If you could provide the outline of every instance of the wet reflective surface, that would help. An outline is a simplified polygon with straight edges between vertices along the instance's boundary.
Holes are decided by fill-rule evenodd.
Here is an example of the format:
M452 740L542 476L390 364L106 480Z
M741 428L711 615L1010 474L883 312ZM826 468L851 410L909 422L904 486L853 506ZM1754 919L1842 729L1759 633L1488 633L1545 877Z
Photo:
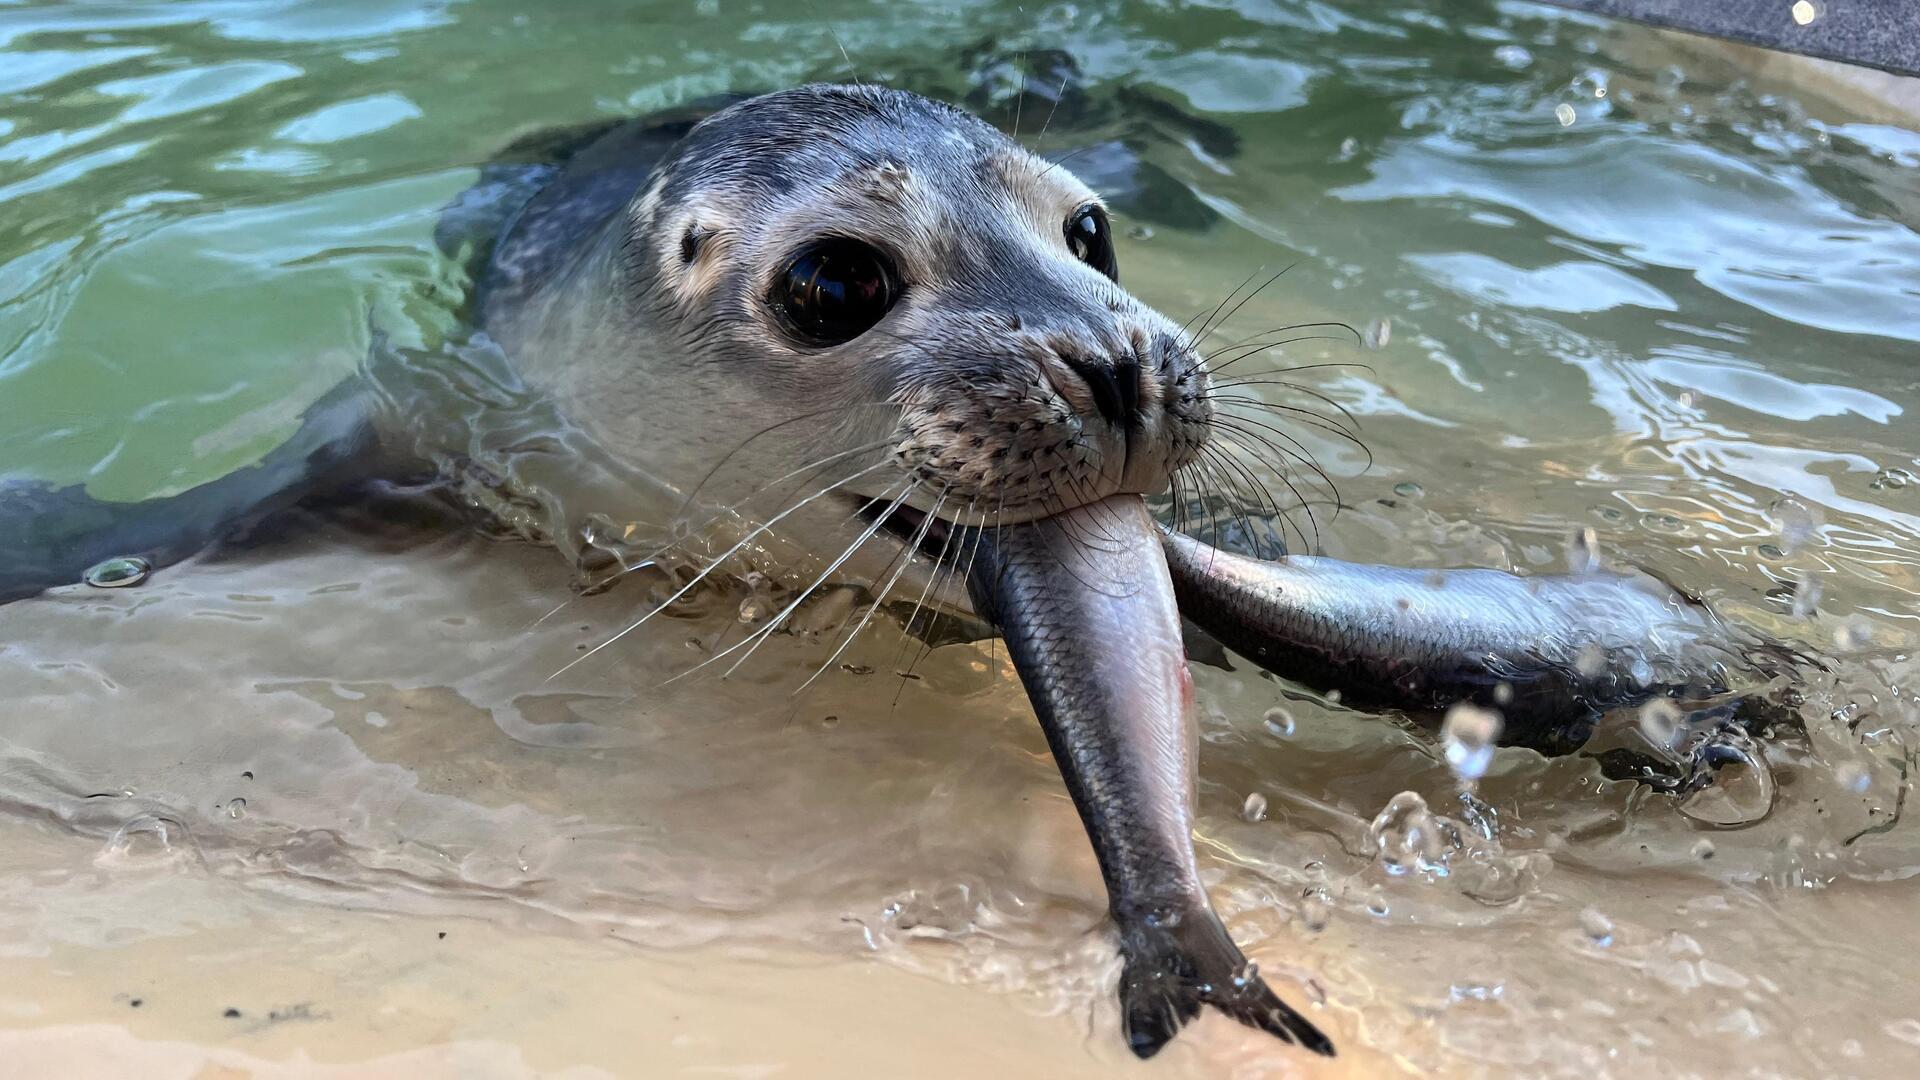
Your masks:
M1920 835L1909 821L1920 551L1920 133L1875 103L1759 77L1744 56L1518 4L1221 4L1175 8L698 4L689 9L349 3L0 8L0 468L117 500L171 493L258 458L383 335L453 427L495 389L461 369L463 272L431 242L438 209L519 133L841 73L829 20L863 76L961 99L1052 153L1118 140L1143 164L1134 213L1116 213L1123 281L1178 319L1291 265L1218 331L1227 342L1287 323L1343 320L1365 340L1303 341L1228 370L1321 364L1308 383L1354 413L1368 454L1303 421L1290 428L1340 489L1301 484L1326 554L1413 566L1644 566L1739 622L1815 653L1773 727L1749 738L1705 716L1624 715L1573 758L1488 747L1483 722L1440 736L1298 694L1245 666L1195 669L1202 731L1200 853L1217 908L1269 980L1334 1036L1343 1057L1325 1065L1213 1022L1141 1070L1167 1073L1902 1074L1920 1040L1920 997L1893 958L1920 952ZM1004 656L987 643L920 648L882 617L801 696L854 604L769 642L731 677L664 681L734 642L777 605L763 581L709 589L553 678L674 587L670 566L577 596L574 565L547 548L495 541L456 520L350 507L282 517L244 549L156 572L136 589L69 587L0 611L0 1044L36 1063L112 1054L134 1074L176 1058L254 1069L297 1053L407 1072L427 1060L486 1074L639 1067L638 1044L680 1068L903 1069L1101 1074L1122 1064L1099 884L1084 838ZM1068 48L1090 79L1089 106L1043 125L967 44Z

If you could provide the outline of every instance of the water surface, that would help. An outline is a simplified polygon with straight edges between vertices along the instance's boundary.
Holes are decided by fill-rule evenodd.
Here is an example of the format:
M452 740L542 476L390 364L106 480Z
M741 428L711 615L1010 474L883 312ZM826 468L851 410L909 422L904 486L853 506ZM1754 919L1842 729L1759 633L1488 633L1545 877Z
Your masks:
M1308 1003L1344 1050L1329 1066L1210 1021L1141 1073L1901 1074L1920 1043L1920 998L1896 963L1920 949L1920 833L1903 821L1917 720L1909 685L1920 605L1920 130L1869 106L1753 78L1747 56L1527 5L1472 2L1127 4L365 3L0 4L0 470L122 501L175 492L259 458L380 339L424 367L462 341L463 270L431 241L437 213L503 145L529 132L823 77L860 76L965 101L1051 154L1122 137L1156 170L1150 217L1122 220L1124 281L1178 319L1289 266L1219 331L1235 337L1294 322L1344 320L1373 342L1302 341L1266 364L1325 364L1312 383L1359 419L1366 452L1306 424L1295 430L1339 490L1305 484L1307 541L1348 559L1557 571L1586 527L1607 561L1643 566L1827 660L1799 681L1801 724L1764 744L1772 795L1722 829L1583 757L1502 751L1469 801L1428 734L1238 671L1202 668L1201 857L1222 915L1284 996ZM778 635L731 678L661 683L739 633L740 592L718 589L549 680L645 607L642 586L576 598L565 559L458 528L372 522L349 508L289 516L252 544L113 592L76 585L0 610L0 1040L31 1062L183 1062L265 1070L302 1057L413 1076L676 1068L764 1075L877 1070L1094 1074L1122 1065L1097 873L1022 693L990 645L946 645L916 660L882 619L804 696L791 693L836 647L832 634ZM1065 48L1110 110L1040 134L997 54ZM1404 791L1418 794L1451 842L1415 860L1375 820Z

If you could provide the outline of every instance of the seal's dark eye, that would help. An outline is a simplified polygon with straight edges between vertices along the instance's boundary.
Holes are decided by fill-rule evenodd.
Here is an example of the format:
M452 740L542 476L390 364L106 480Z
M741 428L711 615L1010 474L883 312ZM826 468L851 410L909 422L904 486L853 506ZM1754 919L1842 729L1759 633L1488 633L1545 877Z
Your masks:
M856 338L878 323L896 302L902 290L898 275L887 257L868 244L845 238L826 238L812 244L798 254L774 283L769 302L797 338L810 345L838 345Z
M1110 224L1104 211L1098 205L1080 208L1067 222L1065 228L1066 241L1074 256L1110 279L1117 281L1117 264L1111 238Z

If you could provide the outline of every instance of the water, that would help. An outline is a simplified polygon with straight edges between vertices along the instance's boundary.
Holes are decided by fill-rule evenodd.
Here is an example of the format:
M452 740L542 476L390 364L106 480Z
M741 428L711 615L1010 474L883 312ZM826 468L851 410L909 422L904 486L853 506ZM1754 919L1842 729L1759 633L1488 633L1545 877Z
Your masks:
M460 342L461 272L430 243L436 212L493 152L522 132L843 73L835 31L863 77L966 98L1009 127L1019 107L1002 84L972 86L974 43L1068 48L1117 111L1046 145L1124 135L1163 176L1160 223L1120 222L1122 280L1177 319L1210 307L1248 276L1293 267L1220 330L1231 339L1289 323L1342 319L1366 340L1290 345L1321 390L1361 420L1367 454L1305 424L1295 430L1341 491L1304 490L1328 554L1411 565L1564 570L1570 538L1704 595L1727 616L1831 656L1792 712L1707 807L1605 775L1597 759L1504 751L1468 805L1432 736L1233 672L1202 667L1201 857L1217 906L1262 972L1341 1042L1340 1070L1551 1074L1904 1072L1920 998L1884 958L1915 952L1920 835L1904 820L1916 716L1908 687L1920 605L1920 386L1920 137L1911 118L1780 82L1746 56L1520 4L911 5L518 5L354 2L0 6L0 467L116 500L170 493L255 460L382 338L422 364ZM990 645L941 645L914 663L881 619L803 696L790 694L836 648L833 634L775 637L730 679L662 680L739 640L758 593L715 589L549 681L675 579L672 566L573 600L574 571L549 550L345 512L298 517L229 557L156 572L136 590L69 589L0 610L1 1038L12 1059L67 1073L75 1030L103 1052L243 1069L298 1054L410 1072L634 1067L634 1046L686 1068L1103 1074L1122 1064L1097 873L1022 695ZM1261 1075L1300 1065L1287 1051L1214 1022L1180 1040L1146 1072ZM1388 874L1370 828L1403 791L1419 798L1431 841Z

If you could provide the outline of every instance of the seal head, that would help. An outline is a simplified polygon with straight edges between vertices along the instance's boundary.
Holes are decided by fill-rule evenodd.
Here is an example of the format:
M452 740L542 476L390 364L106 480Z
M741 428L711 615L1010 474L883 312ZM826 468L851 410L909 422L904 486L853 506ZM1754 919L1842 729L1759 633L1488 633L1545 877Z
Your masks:
M1206 368L1184 331L1119 286L1110 226L1100 198L1064 168L1032 155L971 114L909 93L866 85L814 85L758 97L724 109L693 127L590 245L579 245L581 265L556 272L501 251L488 325L532 379L544 383L613 450L670 470L671 485L690 490L718 460L759 483L823 456L841 455L842 495L898 506L904 519L1023 522L1121 493L1158 494L1206 441L1211 415ZM785 426L784 437L739 444L768 425ZM662 459L661 442L676 441L678 463Z

